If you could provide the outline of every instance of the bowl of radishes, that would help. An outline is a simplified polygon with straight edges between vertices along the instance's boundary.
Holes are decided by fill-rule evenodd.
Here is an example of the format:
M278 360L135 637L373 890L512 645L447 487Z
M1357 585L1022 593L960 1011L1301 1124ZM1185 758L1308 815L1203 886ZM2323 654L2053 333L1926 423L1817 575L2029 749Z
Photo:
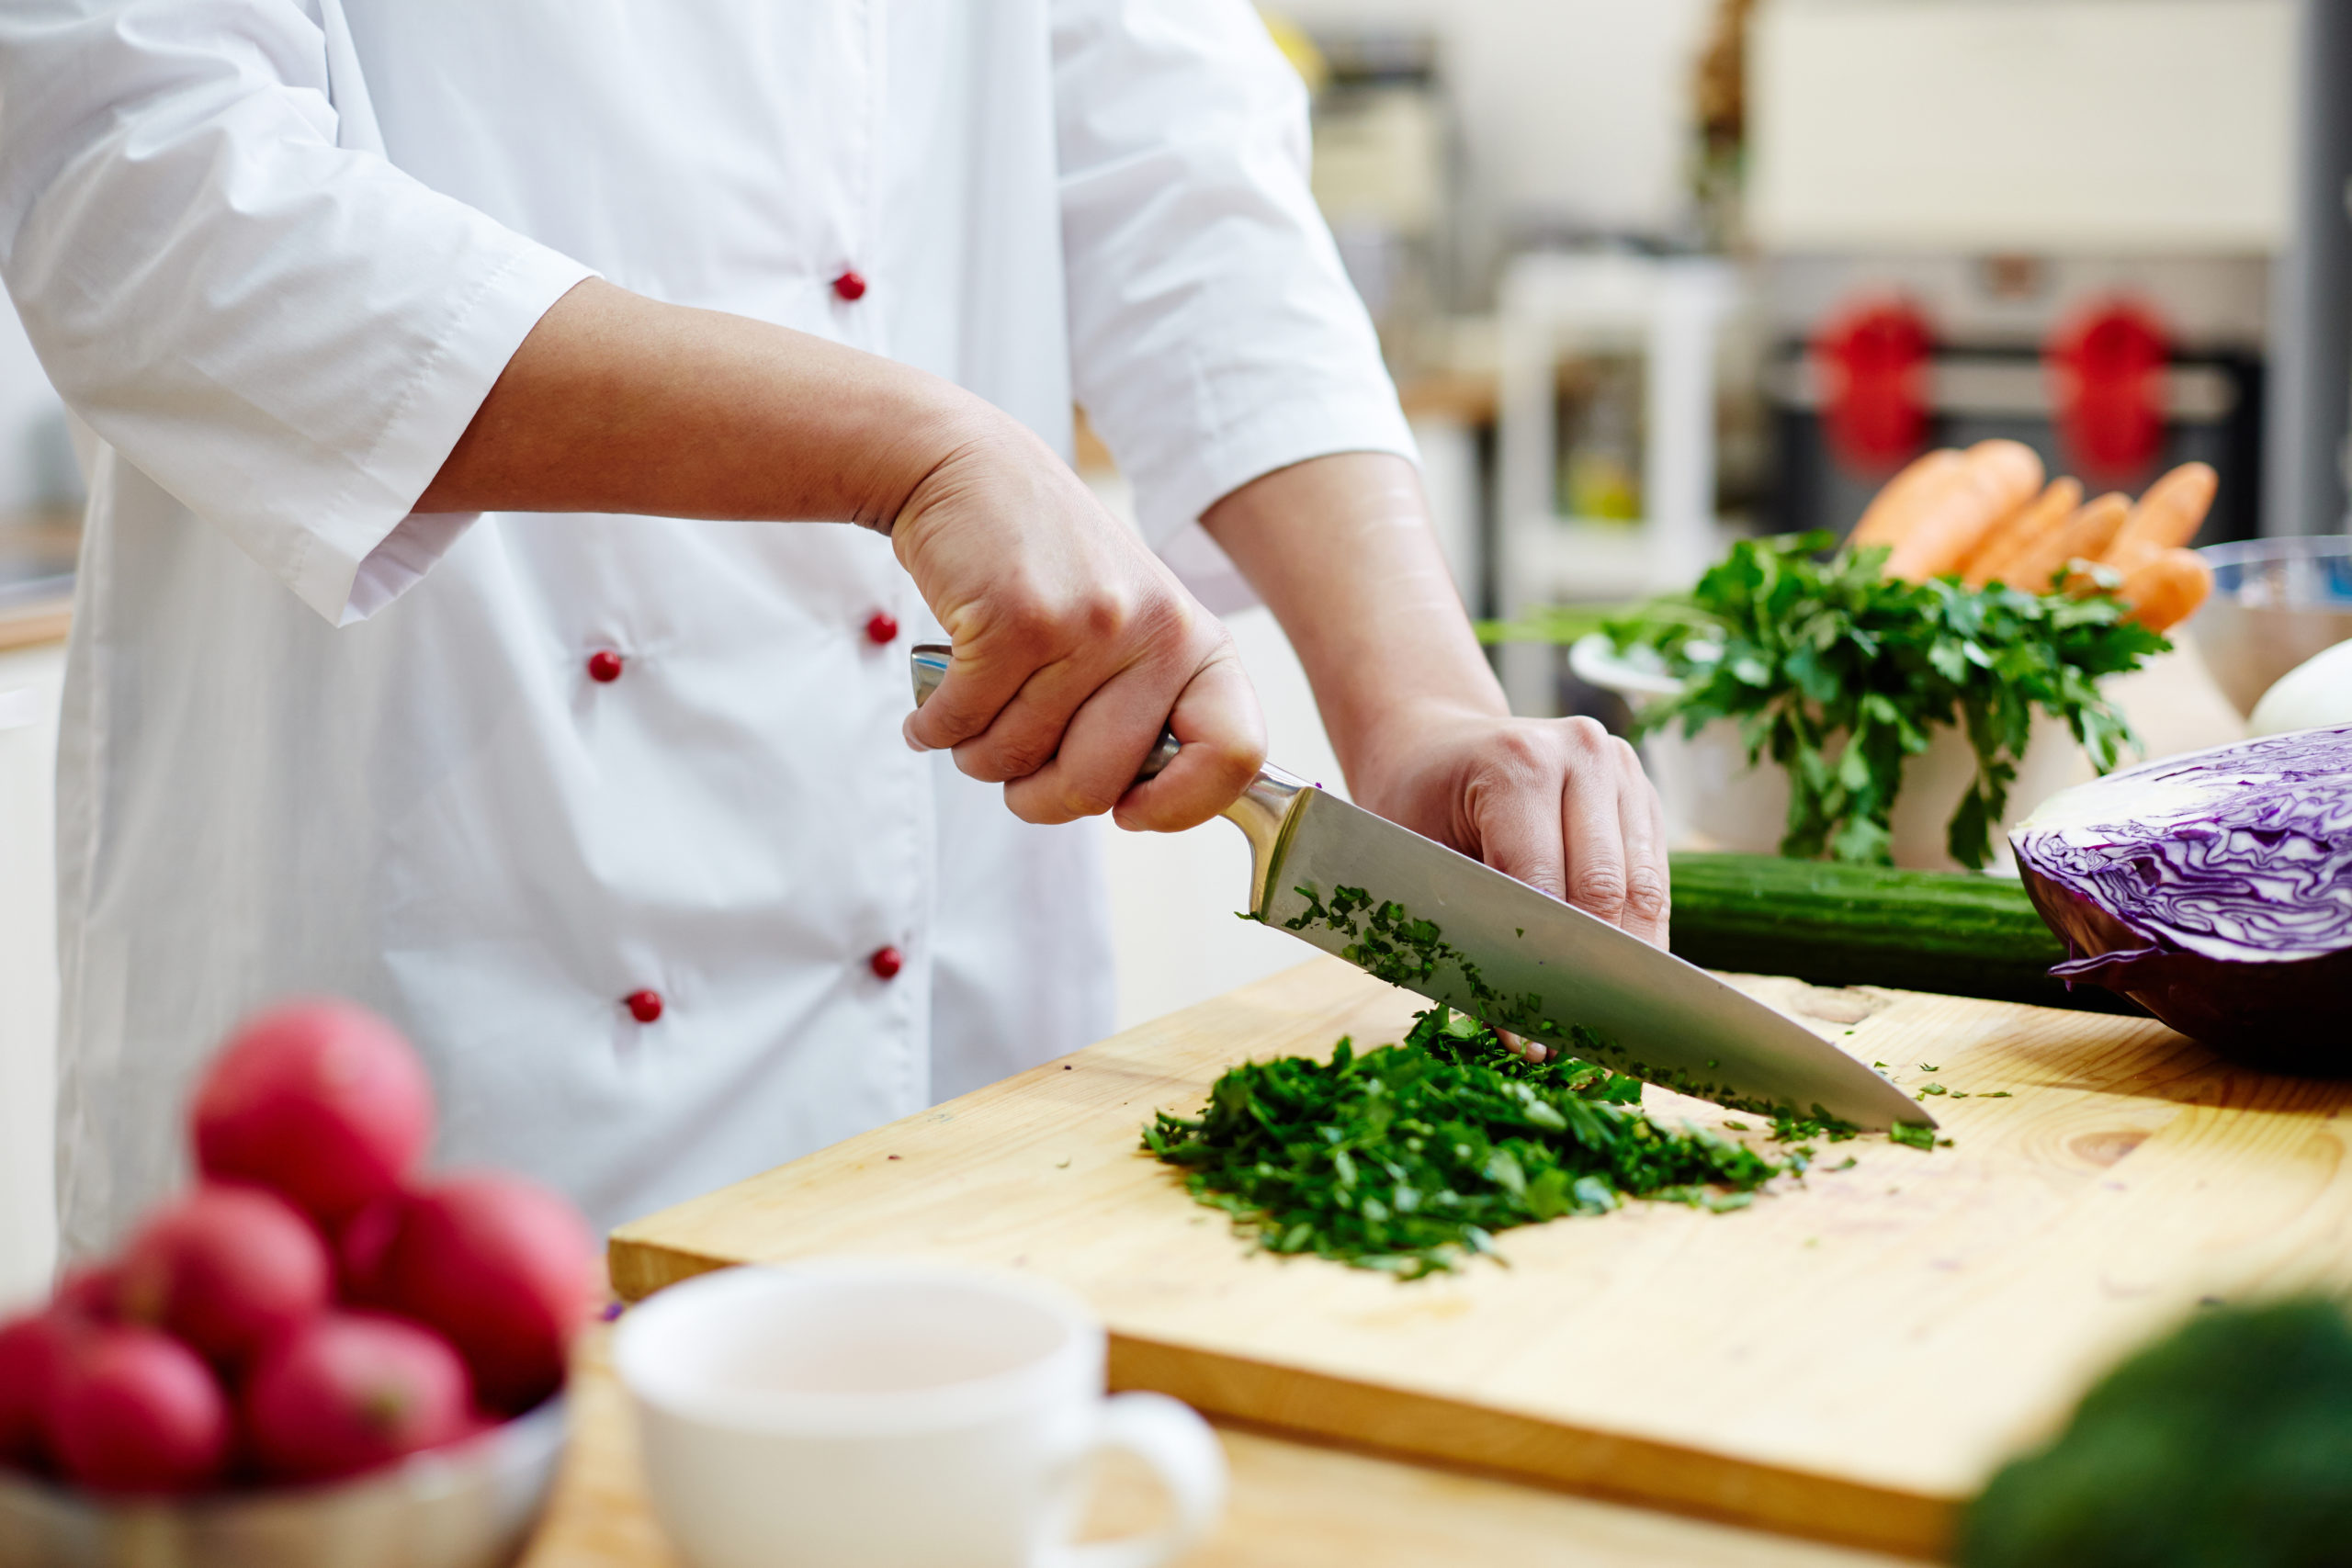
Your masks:
M300 1001L269 1011L243 1027L209 1067L189 1111L198 1183L146 1217L117 1257L71 1274L48 1304L0 1325L0 1563L472 1568L507 1562L519 1551L549 1489L565 1438L562 1387L570 1342L594 1305L599 1280L588 1227L563 1199L503 1172L422 1173L434 1120L430 1084L412 1048L382 1019L338 1001Z

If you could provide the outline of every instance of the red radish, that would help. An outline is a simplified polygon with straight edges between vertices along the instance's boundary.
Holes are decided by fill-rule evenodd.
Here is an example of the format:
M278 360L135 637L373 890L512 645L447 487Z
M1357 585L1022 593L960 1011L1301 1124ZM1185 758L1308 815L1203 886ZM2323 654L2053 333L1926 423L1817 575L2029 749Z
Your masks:
M209 1068L195 1100L191 1119L198 1165L209 1177L253 1181L278 1191L330 1224L394 1189L415 1166L431 1138L433 1109L429 1080L413 1052L390 1023L351 1004L321 999L280 1006L244 1025Z
M441 1336L420 1325L380 1314L329 1313L314 1319L265 1353L247 1387L243 1404L248 1439L264 1471L274 1478L292 1481L321 1480L345 1475L469 1435L474 1429L465 1363Z
M91 1329L91 1324L74 1312L53 1306L50 1310L19 1317L0 1327L0 1463L28 1469L41 1468L51 1459L49 1423L54 1391Z
M390 1286L385 1276L390 1253L405 1216L408 1194L397 1192L372 1201L346 1220L335 1236L334 1258L338 1292L345 1302L382 1306L390 1301Z
M151 1219L135 1236L123 1258L116 1300L122 1319L164 1327L214 1362L234 1367L325 1307L333 1286L326 1247L309 1219L284 1200L263 1188L213 1181Z
M568 1344L592 1307L599 1279L593 1240L584 1222L564 1200L533 1184L500 1173L477 1173L445 1180L413 1193L385 1263L392 1306L446 1333L466 1358L485 1406L511 1415L534 1405L562 1383Z
M165 1494L198 1490L219 1476L230 1450L231 1420L227 1402L212 1373L192 1350L159 1331L138 1325L93 1327L54 1387L50 1414L53 1448L66 1475L80 1485L110 1492Z
M110 1321L114 1318L116 1299L119 1284L119 1266L109 1264L101 1266L85 1266L67 1272L56 1292L52 1307L96 1321Z

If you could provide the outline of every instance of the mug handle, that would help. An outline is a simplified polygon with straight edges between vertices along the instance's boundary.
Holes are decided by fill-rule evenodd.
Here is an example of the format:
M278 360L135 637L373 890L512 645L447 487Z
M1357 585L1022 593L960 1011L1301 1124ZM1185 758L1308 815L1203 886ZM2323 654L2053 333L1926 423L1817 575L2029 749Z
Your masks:
M1101 1403L1097 1427L1087 1448L1088 1456L1117 1449L1135 1455L1153 1471L1172 1505L1174 1517L1167 1527L1151 1533L1106 1541L1057 1545L1046 1552L1041 1568L1161 1568L1202 1543L1222 1516L1227 1487L1227 1466L1222 1445L1208 1423L1181 1401L1155 1393L1134 1392L1116 1394Z

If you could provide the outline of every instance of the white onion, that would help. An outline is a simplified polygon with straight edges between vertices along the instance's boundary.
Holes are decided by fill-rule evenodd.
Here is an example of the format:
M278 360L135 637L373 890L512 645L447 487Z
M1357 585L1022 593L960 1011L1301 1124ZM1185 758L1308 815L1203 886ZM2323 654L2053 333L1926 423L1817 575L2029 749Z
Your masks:
M2250 718L2249 734L2263 736L2352 722L2352 640L2346 640L2311 658L2275 682L2258 702Z

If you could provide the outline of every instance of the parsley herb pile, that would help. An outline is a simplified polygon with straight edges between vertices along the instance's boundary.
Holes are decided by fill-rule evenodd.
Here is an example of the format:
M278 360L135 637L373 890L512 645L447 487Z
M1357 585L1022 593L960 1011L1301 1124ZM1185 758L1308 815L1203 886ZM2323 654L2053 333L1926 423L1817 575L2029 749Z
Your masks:
M1557 1055L1539 1063L1509 1047L1487 1022L1441 1005L1420 1013L1404 1043L1359 1055L1344 1037L1327 1064L1298 1056L1239 1065L1218 1077L1198 1119L1159 1111L1141 1134L1145 1149L1184 1172L1185 1188L1197 1201L1223 1210L1265 1251L1304 1253L1415 1280L1492 1251L1496 1231L1573 1214L1607 1213L1634 1197L1722 1210L1742 1207L1774 1176L1803 1173L1816 1156L1815 1141L1847 1142L1860 1130L1816 1105L1809 1116L1626 1059L1622 1048L1583 1025L1563 1025L1544 1015L1541 996L1503 997L1430 920L1345 885L1326 901L1309 887L1294 889L1308 905L1287 929L1322 925L1351 938L1342 955L1377 977L1418 991L1451 964L1485 1018L1554 1043ZM1664 1130L1640 1109L1644 1077L1766 1117L1786 1154L1777 1159L1698 1126ZM1927 1126L1893 1135L1925 1150L1937 1145ZM1598 1065L1604 1055L1631 1072Z
M1202 1117L1191 1120L1162 1111L1143 1133L1144 1145L1160 1160L1183 1168L1188 1191L1225 1212L1266 1251L1316 1256L1412 1279L1452 1269L1469 1256L1492 1253L1495 1232L1569 1214L1604 1213L1634 1197L1722 1209L1744 1206L1756 1189L1803 1161L1773 1159L1704 1129L1667 1132L1640 1111L1640 1081L1570 1056L1535 1064L1509 1050L1487 1027L1442 1007L1421 1013L1405 1043L1358 1054L1342 1039L1329 1064L1295 1057L1234 1066L1216 1080Z
M2034 594L1998 585L1973 591L1951 577L1916 583L1883 577L1884 547L1817 558L1833 539L1820 532L1740 542L1686 594L1657 599L1605 628L1618 649L1653 648L1685 690L1642 714L1645 731L1679 721L1688 736L1716 718L1738 720L1751 764L1768 753L1790 776L1791 801L1782 854L1889 863L1891 813L1905 760L1925 750L1934 728L1956 724L1975 751L1977 773L1947 828L1950 853L1972 869L1985 865L2037 706L2065 723L2102 773L2135 740L2126 722L2098 694L2095 682L2171 646L2162 636L2125 618L2129 608L2109 592Z

